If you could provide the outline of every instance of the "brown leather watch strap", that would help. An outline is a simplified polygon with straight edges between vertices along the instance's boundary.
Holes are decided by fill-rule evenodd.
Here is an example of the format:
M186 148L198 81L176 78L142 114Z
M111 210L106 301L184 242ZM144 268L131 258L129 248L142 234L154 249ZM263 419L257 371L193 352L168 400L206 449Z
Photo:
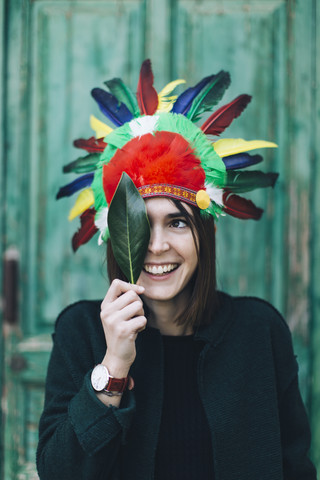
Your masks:
M110 376L108 384L104 390L107 392L116 392L123 393L126 388L128 381L129 377L121 378L115 378Z

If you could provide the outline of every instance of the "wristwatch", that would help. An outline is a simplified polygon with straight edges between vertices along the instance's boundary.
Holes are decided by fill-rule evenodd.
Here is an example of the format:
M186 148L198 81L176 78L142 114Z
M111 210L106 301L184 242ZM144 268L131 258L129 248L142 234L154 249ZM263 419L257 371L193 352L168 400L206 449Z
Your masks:
M103 393L109 396L116 396L122 394L126 388L128 381L129 377L121 378L115 378L111 376L106 366L102 364L98 364L93 370L91 376L91 383L94 390L98 392Z

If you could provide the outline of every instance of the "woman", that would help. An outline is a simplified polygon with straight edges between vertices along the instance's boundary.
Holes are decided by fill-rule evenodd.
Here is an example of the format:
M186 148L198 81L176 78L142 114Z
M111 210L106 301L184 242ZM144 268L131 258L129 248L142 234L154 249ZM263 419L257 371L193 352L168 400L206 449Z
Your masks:
M165 479L282 480L315 480L316 473L307 455L310 442L310 432L297 381L297 368L288 328L278 312L264 301L251 298L234 298L216 291L214 218L224 211L242 218L256 218L262 214L251 202L230 196L231 189L240 190L234 176L225 174L222 166L241 161L235 154L222 160L198 131L187 123L198 113L194 101L190 103L188 122L182 119L180 108L185 111L186 97L197 100L210 81L219 92L229 83L227 77L221 74L217 85L216 76L208 77L177 99L174 114L154 115L155 111L144 111L146 116L132 120L115 134L109 134L92 184L96 222L102 240L108 240L108 267L111 284L103 302L84 301L67 308L58 319L47 380L45 408L40 422L40 438L37 459L40 479ZM275 176L260 177L255 171L254 177L237 173L247 185L266 186L274 183ZM143 254L136 257L135 244L126 256L118 246L131 238L130 224L136 225L135 240ZM82 219L82 229L75 235L74 248L87 240L93 228L87 221L88 211ZM143 63L139 84L150 86L150 63ZM141 110L154 108L138 88ZM127 281L133 271L139 272L131 277L136 284ZM258 160L249 156L244 159L248 163ZM122 225L124 203L126 223ZM144 231L145 219L148 224L148 233ZM147 212L140 210L141 201Z

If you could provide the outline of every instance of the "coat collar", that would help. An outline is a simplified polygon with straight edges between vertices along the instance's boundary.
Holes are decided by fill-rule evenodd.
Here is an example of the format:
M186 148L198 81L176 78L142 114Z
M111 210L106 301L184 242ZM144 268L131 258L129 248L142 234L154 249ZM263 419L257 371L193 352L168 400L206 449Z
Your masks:
M233 322L235 317L234 304L233 298L229 295L222 292L218 292L218 307L217 311L213 315L212 322L208 325L203 326L198 328L198 329L195 333L195 338L209 343L213 346L217 346L223 339L227 331Z

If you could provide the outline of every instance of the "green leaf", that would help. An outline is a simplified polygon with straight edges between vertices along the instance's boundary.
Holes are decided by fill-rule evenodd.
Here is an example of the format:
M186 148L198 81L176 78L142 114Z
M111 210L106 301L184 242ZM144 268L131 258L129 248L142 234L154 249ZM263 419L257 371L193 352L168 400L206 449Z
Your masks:
M124 171L109 207L108 218L108 225L113 252L116 260L122 271L130 283L136 283L140 275L149 243L150 235L150 228L149 221L147 216L145 203L130 177Z

